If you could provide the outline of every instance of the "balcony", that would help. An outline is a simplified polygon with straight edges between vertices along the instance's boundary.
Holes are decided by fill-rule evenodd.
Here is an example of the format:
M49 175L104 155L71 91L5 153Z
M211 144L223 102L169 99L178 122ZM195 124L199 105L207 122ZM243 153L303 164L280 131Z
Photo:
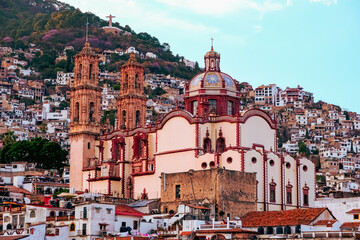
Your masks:
M86 236L87 235L86 230L87 229L82 229L84 230L77 230L77 235L80 236Z
M46 221L63 221L74 220L75 218L75 216L73 215L69 216L52 216L46 217Z

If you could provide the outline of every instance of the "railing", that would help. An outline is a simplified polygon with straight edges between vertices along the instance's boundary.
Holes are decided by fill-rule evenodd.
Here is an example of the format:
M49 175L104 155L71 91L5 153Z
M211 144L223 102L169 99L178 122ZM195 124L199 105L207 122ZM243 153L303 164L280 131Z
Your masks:
M80 236L86 236L87 234L86 235L86 230L77 230L77 235Z
M199 229L232 229L237 228L237 225L232 224L226 225L228 224L201 224Z
M71 220L75 219L75 216L73 215L69 215L71 216L52 216L46 217L46 221L62 221Z
M301 237L304 238L353 238L358 239L359 235L360 237L360 232L350 231L309 231L305 231L301 233Z

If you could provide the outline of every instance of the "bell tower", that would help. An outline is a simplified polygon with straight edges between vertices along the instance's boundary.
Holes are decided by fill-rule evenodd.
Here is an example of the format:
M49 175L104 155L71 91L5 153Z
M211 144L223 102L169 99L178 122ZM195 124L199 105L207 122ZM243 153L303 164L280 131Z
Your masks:
M133 129L139 127L144 127L146 118L146 97L144 93L144 70L143 66L139 63L137 61L134 53L131 53L128 62L121 67L120 94L117 98L117 114L118 124L117 129L125 130L126 129Z
M95 139L100 133L101 96L101 89L98 85L98 75L99 71L98 64L99 57L92 49L88 41L86 41L84 46L80 53L75 56L74 79L70 86L71 88L71 93L70 114L71 116L70 131L69 135L71 144L70 153L70 187L74 188L78 191L85 191L88 185L86 180L88 176L83 176L82 169L89 167L90 158L95 157Z

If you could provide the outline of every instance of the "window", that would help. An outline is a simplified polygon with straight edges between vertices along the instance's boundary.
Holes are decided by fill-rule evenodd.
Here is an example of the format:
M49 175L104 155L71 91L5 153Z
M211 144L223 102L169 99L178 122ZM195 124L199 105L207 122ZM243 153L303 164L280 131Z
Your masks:
M90 103L89 112L89 118L90 122L94 122L95 120L95 118L93 118L94 110L94 102L92 102Z
M205 162L204 161L201 165L201 166L204 170L207 166L207 163Z
M179 199L180 197L180 185L176 185L175 188L176 188L175 191L175 195L176 199Z
M32 210L30 213L30 218L35 218L36 217L36 213L35 210Z
M228 101L227 108L227 114L229 115L233 115L233 101Z
M217 100L215 99L210 99L209 102L209 112L212 113L217 114Z
M292 204L292 188L293 186L289 183L286 187L286 203L288 204Z
M138 229L138 221L133 221L133 229L136 230Z
M306 183L305 186L303 188L303 202L304 206L308 206L309 204L309 195L308 197L309 191L309 187L307 187Z
M207 137L204 139L203 148L204 153L211 153L211 140Z
M276 183L272 181L270 184L270 202L276 202Z
M140 110L136 111L136 127L139 127L140 121L140 111L138 111Z
M122 113L122 121L123 123L121 127L123 128L121 129L126 129L126 112L125 109Z
M225 150L225 139L223 137L219 137L216 142L216 152L219 153L223 153Z
M192 101L191 110L192 108L192 114L195 116L197 113L198 105L198 101Z
M75 231L75 227L76 227L75 223L71 223L70 227L70 231Z
M105 209L107 210L107 214L111 214L111 210L113 209L110 208Z
M359 220L359 214L354 214L353 217L354 220Z
M73 118L74 122L78 122L79 120L79 103L77 102L75 103L75 107L74 120Z

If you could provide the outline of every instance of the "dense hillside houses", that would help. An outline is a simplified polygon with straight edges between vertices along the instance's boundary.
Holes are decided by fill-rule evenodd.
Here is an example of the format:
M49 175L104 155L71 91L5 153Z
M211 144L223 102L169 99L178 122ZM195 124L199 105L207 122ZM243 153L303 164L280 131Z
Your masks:
M109 239L138 240L169 239L196 240L278 238L309 238L358 239L360 235L360 114L322 101L314 102L314 94L300 86L279 86L272 82L253 87L250 79L240 81L221 71L220 54L212 47L204 56L204 69L200 69L198 63L172 53L169 44L163 43L146 33L135 33L129 26L123 27L111 20L116 16L108 15L109 23L106 27L103 21L89 13L84 14L68 5L53 1L25 1L31 7L48 9L41 16L50 28L56 19L86 20L90 16L92 34L80 39L84 25L65 29L48 29L38 32L41 39L4 37L0 42L0 143L0 239L74 239L78 240ZM65 43L63 36L72 40ZM56 155L62 155L60 164Z

